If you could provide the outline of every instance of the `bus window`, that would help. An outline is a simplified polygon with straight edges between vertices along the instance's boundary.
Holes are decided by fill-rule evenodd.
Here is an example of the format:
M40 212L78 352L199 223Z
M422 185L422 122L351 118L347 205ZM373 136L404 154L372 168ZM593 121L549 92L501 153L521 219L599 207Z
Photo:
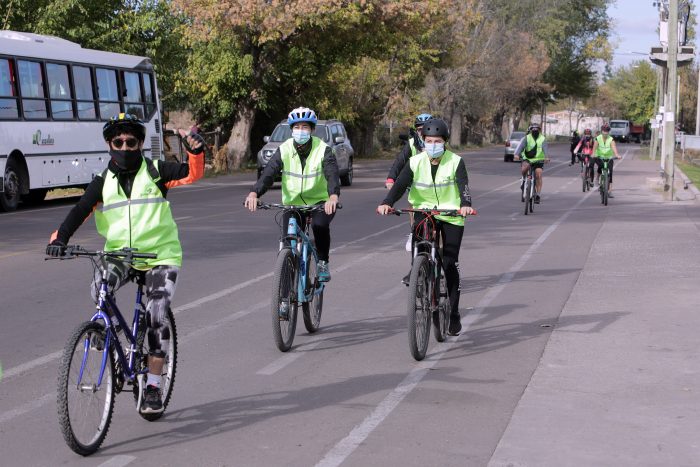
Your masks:
M151 119L150 118L156 110L155 99L155 95L153 91L153 86L152 75L144 73L143 76L144 91L145 97L144 101L146 102L146 112L147 118Z
M59 120L69 120L74 118L73 109L70 92L70 86L68 76L68 69L67 65L47 63L46 68L47 80L48 84L52 118Z
M41 67L41 63L22 60L18 60L19 81L22 98L23 114L26 119L47 119L47 113Z
M138 116L140 119L144 120L144 109L140 83L139 74L135 72L123 72L124 94L125 112Z
M6 59L0 59L0 119L16 119L19 117L18 106L16 95L15 83L13 69L13 63Z
M112 116L120 114L120 108L118 90L117 86L116 71L100 68L96 68L96 73L100 114L101 120L109 120Z
M72 66L75 91L77 102L78 118L82 120L95 120L97 116L95 107L92 74L90 68L81 66Z

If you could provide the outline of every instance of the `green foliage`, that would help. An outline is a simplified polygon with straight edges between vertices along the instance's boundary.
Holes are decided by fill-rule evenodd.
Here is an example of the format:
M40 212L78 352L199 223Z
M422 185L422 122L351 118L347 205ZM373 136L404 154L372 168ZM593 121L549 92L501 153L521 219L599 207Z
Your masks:
M639 123L645 123L655 115L654 106L656 87L656 73L651 64L645 61L638 61L629 66L618 69L607 82L602 85L600 92L605 94L614 106L608 112L610 117L617 117L627 119Z

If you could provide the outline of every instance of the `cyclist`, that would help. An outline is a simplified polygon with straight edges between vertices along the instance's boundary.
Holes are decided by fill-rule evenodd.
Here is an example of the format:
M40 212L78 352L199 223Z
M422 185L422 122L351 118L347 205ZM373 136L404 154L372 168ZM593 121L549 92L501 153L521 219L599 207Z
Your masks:
M613 154L615 159L621 159L618 152L614 139L609 134L610 126L606 123L601 126L601 134L595 138L593 149L593 156L598 167L596 175L596 184L599 184L599 178L603 168L604 160L608 160L609 174L609 180L608 197L615 198L612 194L613 170Z
M98 233L106 239L104 249L108 251L133 248L145 253L156 253L158 258L130 266L116 259L110 259L108 265L108 280L111 292L115 291L130 279L131 268L145 272L147 304L149 354L146 387L141 411L145 413L163 412L161 378L167 347L161 342L169 340L169 329L162 323L173 297L182 260L182 251L177 228L166 197L170 187L191 183L202 177L204 170L204 142L201 136L180 131L189 157L189 163L154 161L144 156L142 150L146 135L146 126L134 115L122 113L111 118L103 127L103 136L109 147L110 160L105 170L93 179L78 202L52 236L45 253L51 256L63 256L69 239L91 213L95 210L95 221ZM97 302L101 273L97 270L91 288L93 299Z
M594 159L592 156L593 152L594 141L592 136L592 132L590 128L586 128L584 131L584 135L574 150L574 154L579 154L579 158L585 162L585 158L581 157L581 153L584 156L588 156L588 164L585 168L588 180L593 180L594 168L595 164Z
M415 118L414 124L414 128L409 130L409 138L399 154L397 155L386 179L385 186L388 190L392 187L399 174L410 158L423 151L424 145L422 137L423 135L422 130L425 123L434 117L427 113L422 113Z
M574 130L572 133L572 138L571 136L570 143L571 161L569 165L573 166L576 161L576 158L575 153L576 155L575 149L581 140L581 138L579 135L578 131Z
M527 174L531 164L535 170L535 189L536 193L534 203L540 204L540 195L542 187L542 175L544 163L550 161L547 157L548 146L539 124L535 123L530 125L526 137L522 139L514 154L514 160L520 160L522 153L523 161L521 165L521 172L524 178ZM521 183L521 193L523 186Z
M424 124L423 133L425 144L424 151L413 157L403 169L381 205L377 207L377 212L382 215L390 213L392 207L402 196L409 187L408 201L415 209L434 208L446 210L458 210L461 216L465 216L473 213L468 183L468 175L465 164L461 157L444 148L450 134L447 125L442 119L433 119ZM458 259L464 228L464 217L437 216L436 217L443 245L442 265L444 269L450 304L450 315L449 334L458 335L461 330L459 307L460 285L460 277ZM426 216L416 212L414 227Z
M289 113L287 121L292 131L292 137L281 144L269 161L260 177L254 185L245 200L245 206L252 212L256 211L258 200L272 185L276 174L282 173L282 205L305 205L324 204L324 210L312 213L312 227L316 246L319 257L318 270L319 281L328 282L331 278L328 265L330 245L330 224L335 214L340 192L337 160L331 147L317 137L312 135L317 122L317 117L314 111L305 107L298 107ZM288 222L290 213L286 213L283 220L285 226ZM303 214L299 220L302 226L306 219Z

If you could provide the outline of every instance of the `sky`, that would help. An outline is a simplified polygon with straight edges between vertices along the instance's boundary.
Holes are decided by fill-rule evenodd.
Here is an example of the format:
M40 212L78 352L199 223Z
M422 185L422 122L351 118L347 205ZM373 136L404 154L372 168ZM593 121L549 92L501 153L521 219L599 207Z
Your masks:
M648 54L652 46L659 45L659 37L657 31L659 16L657 8L652 5L652 0L615 0L614 4L608 8L608 13L613 22L611 41L614 47L613 64L613 69L628 65L632 62L639 60L648 60ZM646 55L635 54L629 52L641 52Z

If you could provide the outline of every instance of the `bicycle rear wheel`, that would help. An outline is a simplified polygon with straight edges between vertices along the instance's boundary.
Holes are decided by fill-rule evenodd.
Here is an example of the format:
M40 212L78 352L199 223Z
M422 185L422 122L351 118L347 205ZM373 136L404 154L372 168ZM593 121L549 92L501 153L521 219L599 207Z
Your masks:
M444 274L441 270L440 274L438 295L437 300L437 310L433 311L434 321L434 333L435 339L439 342L445 341L447 334L449 323L449 317L447 293L446 283Z
M163 416L171 398L173 390L177 364L177 332L172 311L169 307L165 317L165 321L161 324L168 330L162 334L167 335L170 339L161 339L161 344L164 348L166 355L161 377L161 384L163 411L155 413L142 413L139 409L139 415L144 419L148 421L154 421L159 419ZM148 356L150 353L150 346L145 336L147 330L146 325L146 320L144 320L142 331L140 330L137 344L140 348L139 356L141 361L137 366L137 371L142 372L148 368ZM140 386L136 381L133 387L133 391L135 403L138 404Z
M422 360L425 356L427 349L430 331L431 304L430 275L428 260L425 256L419 255L414 260L410 276L407 313L408 325L409 349L414 359L418 361Z
M279 350L285 352L291 348L295 333L297 313L295 258L290 248L284 248L279 252L275 266L271 301L272 323L274 340Z
M527 178L525 183L524 190L525 209L524 214L527 216L530 208L531 196L531 190L532 180L529 178Z
M110 349L105 349L106 330L102 324L95 322L84 322L76 328L66 344L59 366L57 404L59 423L64 439L71 450L85 457L96 452L106 437L114 409L115 381L113 355ZM98 383L103 363L104 371L101 383Z
M314 257L310 254L308 267L307 286L307 294L313 293L310 301L302 304L303 319L306 330L310 333L314 333L319 329L320 325L323 303L323 290L320 286L317 276L317 264Z

